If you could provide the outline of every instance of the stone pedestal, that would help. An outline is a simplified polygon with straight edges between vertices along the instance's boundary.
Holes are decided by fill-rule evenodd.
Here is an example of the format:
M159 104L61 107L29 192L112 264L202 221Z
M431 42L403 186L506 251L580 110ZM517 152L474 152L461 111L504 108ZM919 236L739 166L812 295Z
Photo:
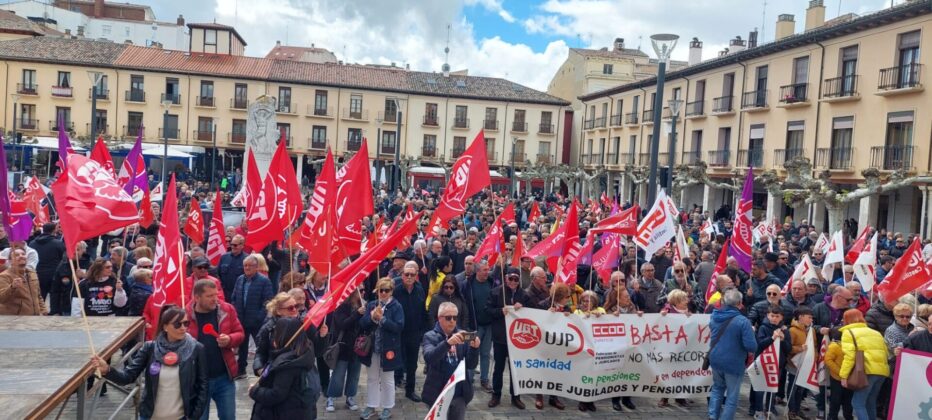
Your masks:
M809 219L811 224L815 227L817 231L822 232L826 231L827 227L825 217L825 207L823 203L816 202L818 203L813 203L810 207L810 215Z

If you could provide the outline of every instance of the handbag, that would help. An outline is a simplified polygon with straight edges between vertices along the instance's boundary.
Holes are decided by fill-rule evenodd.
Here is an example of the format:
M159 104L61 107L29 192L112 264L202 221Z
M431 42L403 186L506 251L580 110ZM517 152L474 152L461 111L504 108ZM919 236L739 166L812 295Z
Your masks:
M868 386L868 379L865 369L864 356L864 352L859 348L853 332L849 329L855 348L855 361L854 366L847 379L846 384L846 388L853 391L861 390Z
M725 321L719 334L711 340L709 351L707 351L704 358L701 366L702 370L710 370L710 354L712 350L716 346L720 339L724 334L730 322L735 318L733 317Z
M365 357L369 355L371 351L372 347L372 337L371 333L369 334L363 334L358 336L355 341L353 350L357 355L361 357Z
M339 360L339 358L342 342L343 335L344 331L341 331L335 343L331 344L324 352L322 356L324 361L330 369L335 369L336 365Z

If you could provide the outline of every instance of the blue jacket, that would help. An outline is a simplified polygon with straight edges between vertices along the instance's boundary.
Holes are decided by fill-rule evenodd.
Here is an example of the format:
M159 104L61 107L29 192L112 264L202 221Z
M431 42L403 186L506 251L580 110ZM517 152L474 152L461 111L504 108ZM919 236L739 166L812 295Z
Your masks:
M475 369L478 363L479 350L471 348L465 343L456 346L456 357L455 361L448 357L450 346L446 341L448 337L437 323L433 330L429 331L424 335L422 345L427 372L422 393L422 399L428 406L432 406L458 365L459 361L465 359L466 370ZM466 375L465 382L457 384L454 396L462 396L467 405L473 397L471 375ZM455 328L453 334L463 330Z
M217 267L218 278L221 282L225 296L230 296L232 293L237 280L240 276L244 274L243 267L243 261L247 254L242 251L238 256L234 256L231 252L222 255Z
M258 331L262 326L266 317L266 312L265 305L274 295L274 291L270 280L264 275L257 273L250 281L248 285L248 290L243 289L246 282L246 275L241 275L236 281L231 301L245 330L250 331Z
M374 323L371 317L371 312L379 302L374 300L367 303L365 313L359 322L363 333L373 333L373 350L369 355L359 358L364 366L371 366L371 356L377 348L381 349L380 360L382 371L386 372L395 370L403 366L403 359L401 349L401 333L405 325L405 315L401 305L396 299L392 299L384 308L383 317L381 323ZM381 330L376 335L376 329Z
M727 306L720 309L714 310L711 317L710 327L711 333L710 344L719 334L723 334L710 352L710 367L714 370L719 370L731 375L743 375L745 370L745 363L749 353L754 354L757 349L757 342L750 321L745 317L734 307ZM730 322L725 331L721 331L722 324L730 318L735 318Z

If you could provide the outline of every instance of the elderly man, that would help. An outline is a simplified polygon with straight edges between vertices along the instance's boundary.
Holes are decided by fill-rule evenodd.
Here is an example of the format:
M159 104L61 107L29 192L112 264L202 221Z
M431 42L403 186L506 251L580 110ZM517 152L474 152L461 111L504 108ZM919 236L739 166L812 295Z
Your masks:
M392 296L402 307L404 314L404 324L401 334L401 344L403 367L394 371L395 385L399 385L404 382L406 393L406 397L415 402L420 402L420 398L415 393L418 348L425 330L430 328L427 318L426 304L426 294L418 279L418 266L416 262L410 261L404 265L401 278L401 283L396 286Z
M851 291L853 295L856 299L856 304L854 308L859 310L861 313L866 315L867 311L871 308L871 304L867 296L862 293L862 287L860 283L856 280L852 280L845 283L845 287Z
M258 342L257 335L266 317L265 305L275 294L270 280L258 271L258 259L254 253L243 258L243 273L236 281L231 298L232 303L242 324L246 337L239 347L238 360L238 379L246 377L246 372L249 343L248 337L252 337L254 341Z
M781 306L784 311L784 315L787 313L787 308L781 305L781 290L779 286L773 284L768 286L765 292L766 297L764 301L757 302L750 308L748 318L755 327L759 327L762 322L767 319L768 310L773 305ZM792 317L788 318L784 316L784 320L785 324L792 320ZM792 313L792 309L790 309L788 313Z
M806 306L811 309L813 305L808 293L808 288L803 280L798 279L793 281L790 287L790 294L781 300L781 305L792 313L797 308L801 306ZM792 315L784 318L788 324L793 317Z
M711 334L709 360L713 378L713 383L709 400L708 417L712 419L733 419L736 413L739 393L744 374L745 361L749 353L755 353L757 349L755 334L750 322L741 314L740 309L743 297L737 289L729 289L724 292L722 300L722 308L713 311L709 325Z
M712 253L708 251L703 251L700 255L701 262L698 263L695 268L693 274L694 278L700 290L703 294L707 289L712 276L715 266Z
M475 369L478 362L478 355L476 350L480 347L481 342L480 338L473 335L469 338L466 331L461 330L457 325L458 310L455 304L451 302L443 302L438 309L438 316L435 327L424 335L422 344L425 363L427 367L427 375L422 393L422 400L428 407L432 406L461 361L465 360L466 369ZM456 420L464 420L466 407L473 397L472 379L468 374L464 382L456 385L453 398L448 407L447 419Z
M11 252L9 267L0 276L0 315L47 315L44 299L40 296L41 291L38 278L35 272L27 267L26 251L20 248L13 248Z
M128 262L127 259L128 250L120 245L111 249L108 257L112 264L113 268L113 274L127 285L128 288L131 287L134 281L130 275L133 268L133 265Z
M655 277L656 271L654 265L650 263L646 263L641 266L641 277L632 282L631 288L642 295L644 300L644 305L641 309L646 313L659 313L662 306L658 303L658 299L664 294L664 284Z
M243 273L243 263L246 256L244 250L245 238L241 235L234 235L230 243L230 251L222 255L218 265L218 272L225 296L231 296L237 280Z
M532 268L530 273L531 277L531 281L525 292L528 298L528 306L533 308L546 310L550 308L548 302L550 298L549 288L547 284L547 275L543 268L539 267Z
M473 275L461 281L457 278L458 287L468 308L469 320L467 325L461 326L470 331L476 331L482 343L479 349L480 363L480 384L487 392L492 390L489 380L490 353L492 344L490 327L492 320L484 309L493 286L490 275L490 268L485 260L476 263L478 267ZM472 369L469 373L472 377L476 373Z

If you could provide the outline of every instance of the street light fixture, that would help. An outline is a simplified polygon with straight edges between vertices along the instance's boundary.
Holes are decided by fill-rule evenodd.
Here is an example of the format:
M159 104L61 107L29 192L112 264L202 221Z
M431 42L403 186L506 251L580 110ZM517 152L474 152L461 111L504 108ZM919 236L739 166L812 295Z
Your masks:
M515 197L516 189L515 158L515 153L516 143L519 139L516 137L512 137L511 159L510 164L511 164L510 173L511 180L510 181L510 193L512 197Z
M374 161L375 167L375 179L374 186L377 190L382 187L380 174L382 173L381 170L385 166L381 159L381 148L382 140L381 129L384 119L380 116L375 119L377 124L376 149L377 149L376 158Z
M668 163L667 190L672 194L672 186L673 172L675 165L676 135L676 126L678 115L683 105L684 101L680 99L672 99L667 102L671 113L671 134L669 142Z
M90 137L97 137L97 126L96 128L97 120L96 116L97 108L98 87L103 77L103 73L96 71L88 71L87 75L92 84L91 93L92 105L91 114L91 130Z
M675 46L679 37L674 34L656 34L651 36L651 42L659 61L657 77L656 92L653 107L653 119L654 123L650 145L650 165L647 206L651 206L655 200L657 187L657 172L660 136L660 127L662 115L664 86L666 65Z
M400 177L404 175L401 174L400 157L400 148L402 128L402 111L401 111L403 99L399 98L394 98L397 113L396 117L397 131L395 140L394 155L394 166L392 170L391 182L392 194L394 194L396 190L400 185Z
M163 117L163 156L160 182L163 182L163 188L167 188L168 186L166 179L167 171L168 143L168 112L171 105L172 101L168 94L164 96L167 98L161 101L161 105L164 110ZM166 193L163 197L167 196Z
M17 118L18 102L20 95L14 92L11 96L13 104L13 121L12 132L11 136L12 138L11 142L13 146L14 156L14 164L16 160L15 155L17 140Z

